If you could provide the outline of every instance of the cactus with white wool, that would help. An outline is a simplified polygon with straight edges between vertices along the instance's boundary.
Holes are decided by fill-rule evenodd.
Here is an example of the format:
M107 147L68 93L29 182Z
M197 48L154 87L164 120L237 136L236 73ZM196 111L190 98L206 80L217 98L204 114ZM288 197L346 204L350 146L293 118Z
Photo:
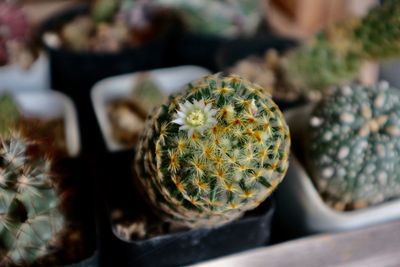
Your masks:
M310 118L310 122L308 146L308 161L313 179L318 190L328 204L339 210L348 210L361 208L395 198L400 196L400 94L398 90L390 87L385 81L371 88L360 85L346 86L338 90L335 94L324 99L315 109Z

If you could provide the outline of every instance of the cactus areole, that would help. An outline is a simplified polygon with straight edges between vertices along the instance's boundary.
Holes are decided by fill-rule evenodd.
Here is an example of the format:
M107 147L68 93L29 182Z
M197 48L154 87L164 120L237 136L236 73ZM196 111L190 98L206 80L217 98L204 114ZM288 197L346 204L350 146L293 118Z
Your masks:
M311 115L310 122L308 153L311 173L314 179L317 188L328 204L339 210L348 210L364 207L400 196L400 94L398 90L392 88L385 82L381 82L378 86L367 87L359 85L347 86L340 89L332 96L328 97L317 106Z
M148 118L146 127L138 147L138 151L135 164L140 183L151 204L164 219L190 227L211 227L221 225L239 217L246 211L255 208L268 197L282 180L288 167L288 158L290 147L290 134L281 112L268 94L260 87L234 75L225 77L220 74L214 74L189 84L183 93L171 97L168 103L160 107Z

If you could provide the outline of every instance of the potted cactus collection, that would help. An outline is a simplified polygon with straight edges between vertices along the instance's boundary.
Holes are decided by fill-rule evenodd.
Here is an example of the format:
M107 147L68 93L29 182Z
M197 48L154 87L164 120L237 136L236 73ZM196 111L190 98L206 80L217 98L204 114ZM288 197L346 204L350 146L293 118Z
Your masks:
M15 91L27 90L33 88L44 89L48 89L48 79L47 60L45 56L39 54L38 50L35 46L34 42L33 33L28 17L19 5L10 1L2 1L0 4L0 23L1 27L0 34L0 90L7 89Z
M184 266L301 236L325 232L344 231L400 219L400 91L386 81L379 82L377 64L400 55L400 0L387 0L371 9L366 16L343 21L326 27L306 41L284 39L273 34L263 21L264 1L246 0L93 0L56 14L44 22L38 33L33 31L21 5L13 1L0 1L0 266L67 266L71 267L118 266ZM50 62L30 44L36 34L41 40ZM46 82L36 84L33 79L48 80L47 71L51 77L52 91ZM366 75L365 66L374 66ZM395 70L385 64L389 73Z
M82 196L75 192L76 188L71 186L76 178L71 175L77 175L72 170L72 161L64 157L68 155L74 156L79 150L79 137L75 136L77 128L77 123L69 106L70 102L58 94L46 94L18 93L13 97L7 94L3 94L0 99L0 137L1 141L0 156L1 181L0 186L1 193L0 226L0 266L79 266L74 263L80 262L80 266L95 266L96 258L92 256L94 252L92 221L82 222L84 211L77 208L75 204ZM53 113L62 117L63 129L68 129L67 135L53 136L47 130L44 134L41 129L45 123L54 124L48 121L48 114L52 107L50 102L54 102ZM68 147L59 147L58 142L60 137L65 137L64 143ZM32 122L31 117L37 117L42 123ZM38 126L37 131L29 130ZM81 205L84 210L89 205ZM61 111L57 114L56 105Z

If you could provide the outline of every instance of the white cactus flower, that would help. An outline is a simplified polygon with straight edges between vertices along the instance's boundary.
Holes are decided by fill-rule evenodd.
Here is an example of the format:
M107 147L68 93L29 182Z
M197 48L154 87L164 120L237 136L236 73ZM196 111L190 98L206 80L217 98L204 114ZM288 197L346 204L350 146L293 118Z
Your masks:
M194 132L198 132L202 134L205 130L210 128L214 126L218 121L214 117L218 110L212 108L212 104L205 104L204 99L198 100L200 101L194 100L192 104L191 102L187 101L183 104L179 104L179 109L176 114L175 118L177 118L171 122L181 125L179 130L187 131L190 137Z

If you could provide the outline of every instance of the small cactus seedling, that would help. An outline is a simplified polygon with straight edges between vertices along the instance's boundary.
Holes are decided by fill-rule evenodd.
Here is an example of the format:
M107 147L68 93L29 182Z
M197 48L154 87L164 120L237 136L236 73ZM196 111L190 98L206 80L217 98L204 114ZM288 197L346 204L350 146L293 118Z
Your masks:
M260 87L234 75L225 77L219 74L206 77L188 85L185 92L171 98L167 104L160 107L149 117L138 150L136 161L136 168L140 183L150 202L164 219L191 227L211 227L223 224L240 217L244 212L255 208L271 194L283 178L288 167L288 159L290 143L289 131L282 114L269 95Z
M376 86L366 87L360 85L346 86L338 90L335 94L324 99L313 111L310 122L308 150L309 166L317 188L328 204L339 210L345 210L359 208L374 204L400 196L400 92L396 89L390 88L387 83L383 82Z

